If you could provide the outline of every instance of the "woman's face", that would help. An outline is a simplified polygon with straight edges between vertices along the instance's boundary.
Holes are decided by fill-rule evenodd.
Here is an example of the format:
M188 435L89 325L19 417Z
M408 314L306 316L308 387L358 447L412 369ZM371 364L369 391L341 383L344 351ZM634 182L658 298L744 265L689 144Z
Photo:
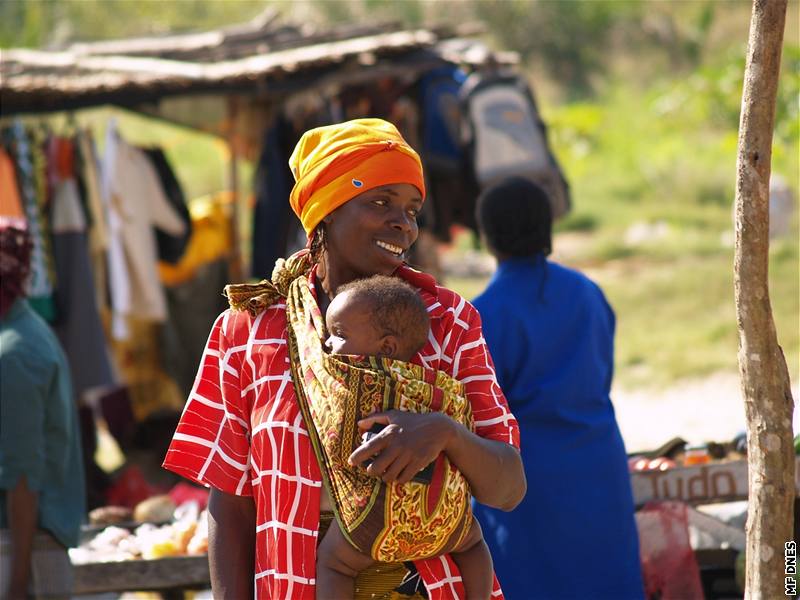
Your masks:
M356 279L379 274L389 275L403 263L405 255L418 236L417 216L422 206L422 198L417 188L410 184L391 184L369 190L348 201L325 218L325 235L329 274L337 286Z

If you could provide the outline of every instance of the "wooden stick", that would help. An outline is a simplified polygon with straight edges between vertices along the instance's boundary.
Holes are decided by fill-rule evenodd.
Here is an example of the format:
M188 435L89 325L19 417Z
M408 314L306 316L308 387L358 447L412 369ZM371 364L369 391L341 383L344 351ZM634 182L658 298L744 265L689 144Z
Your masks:
M768 285L769 217L769 183L771 163L771 151L787 0L754 0L751 20L743 94L738 147L735 209L735 243L734 278L739 344L739 366L747 419L749 507L747 525L747 568L745 598L752 599L785 597L784 546L792 537L795 463L792 436L793 402L785 359L778 342L770 304Z
M238 151L236 138L238 121L238 98L231 94L228 98L228 123L227 140L229 152L229 185L231 193L231 255L229 265L231 282L243 282L243 276L240 228L241 203L238 176Z

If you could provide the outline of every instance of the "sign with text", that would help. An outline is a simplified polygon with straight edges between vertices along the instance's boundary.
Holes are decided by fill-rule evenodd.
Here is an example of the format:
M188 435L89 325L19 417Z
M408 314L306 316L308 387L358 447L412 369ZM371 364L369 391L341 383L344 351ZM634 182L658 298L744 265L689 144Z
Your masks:
M747 499L748 491L747 464L745 460L734 461L675 468L662 471L636 471L631 473L631 477L634 499L637 506L652 500L678 500L694 504L713 503ZM800 459L796 458L795 481L796 495L800 495Z

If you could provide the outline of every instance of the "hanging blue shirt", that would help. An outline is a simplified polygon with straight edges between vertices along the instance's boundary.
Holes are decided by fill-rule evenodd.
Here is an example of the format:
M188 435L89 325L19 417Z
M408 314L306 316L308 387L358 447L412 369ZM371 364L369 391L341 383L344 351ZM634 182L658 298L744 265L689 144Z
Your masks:
M538 257L502 261L485 291L473 301L483 321L483 332L496 367L497 378L520 425L522 457L528 482L527 496L514 511L504 512L475 504L475 510L494 561L496 573L507 598L559 600L569 598L623 600L643 597L637 533L626 454L609 395L613 366L614 314L598 286L581 274Z

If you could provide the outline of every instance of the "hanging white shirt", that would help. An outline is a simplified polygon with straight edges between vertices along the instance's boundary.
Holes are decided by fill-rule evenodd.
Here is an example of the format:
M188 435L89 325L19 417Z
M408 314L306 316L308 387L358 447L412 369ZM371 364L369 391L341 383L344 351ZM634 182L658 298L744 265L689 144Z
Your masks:
M130 145L118 136L110 125L110 133L107 138L102 186L109 217L109 282L113 314L112 333L116 339L126 339L128 335L126 317L163 322L167 317L167 306L163 288L158 276L157 265L157 247L154 226L175 236L183 234L186 226L174 209L170 206L156 171L144 152Z

